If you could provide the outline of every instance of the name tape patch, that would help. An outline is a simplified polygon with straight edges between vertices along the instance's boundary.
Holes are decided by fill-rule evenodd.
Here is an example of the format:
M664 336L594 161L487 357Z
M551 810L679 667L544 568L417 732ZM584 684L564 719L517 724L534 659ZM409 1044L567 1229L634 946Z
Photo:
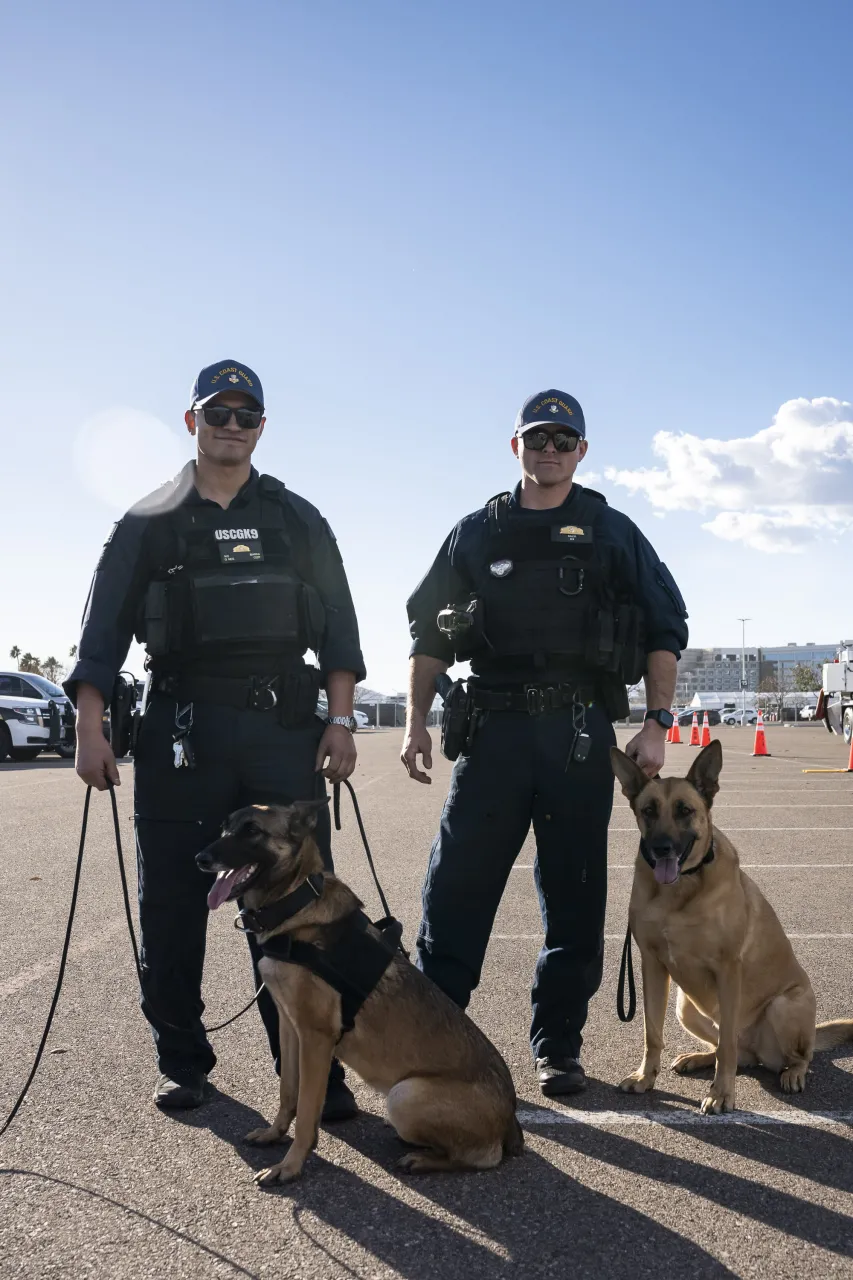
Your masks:
M233 528L231 529L217 529L215 532L216 539L220 541L255 540L259 538L259 531L255 528Z
M219 540L219 548L220 560L222 564L229 564L242 561L263 561L264 557L260 538L240 540L234 539L227 541Z
M580 526L568 524L559 526L557 525L551 526L551 540L555 542L576 543L592 543L592 526Z

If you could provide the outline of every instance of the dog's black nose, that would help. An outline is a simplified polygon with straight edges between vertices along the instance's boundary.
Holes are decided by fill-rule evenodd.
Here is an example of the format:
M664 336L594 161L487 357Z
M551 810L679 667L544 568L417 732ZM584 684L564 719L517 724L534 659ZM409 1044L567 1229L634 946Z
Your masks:
M211 869L212 857L210 850L206 848L197 854L195 860L198 867L204 871L208 871Z
M649 843L650 850L656 859L663 859L674 856L678 853L672 840L667 838L661 838Z

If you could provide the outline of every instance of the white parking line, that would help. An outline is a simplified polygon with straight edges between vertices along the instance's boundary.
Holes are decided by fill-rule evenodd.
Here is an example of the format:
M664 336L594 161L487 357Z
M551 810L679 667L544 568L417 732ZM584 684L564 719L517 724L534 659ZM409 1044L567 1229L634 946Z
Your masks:
M786 936L792 940L848 940L853 939L853 933L849 932L843 933L816 933L810 934L789 932ZM544 934L540 932L509 935L494 933L490 936L497 940L542 940ZM624 941L625 935L624 931L620 933L603 935L606 941Z
M785 869L848 869L853 868L853 863L818 863L806 862L804 863L756 863L752 864L740 863L740 867L745 870L750 869L772 870ZM635 863L629 864L608 864L608 870L635 870ZM534 864L516 864L511 870L533 869Z
M526 1126L578 1125L599 1128L612 1128L626 1126L652 1126L675 1127L710 1125L776 1125L819 1128L850 1125L853 1121L853 1112L847 1111L813 1112L791 1109L784 1111L737 1111L714 1116L704 1116L697 1108L693 1110L686 1109L631 1111L554 1111L543 1108L529 1108L516 1112L519 1123Z

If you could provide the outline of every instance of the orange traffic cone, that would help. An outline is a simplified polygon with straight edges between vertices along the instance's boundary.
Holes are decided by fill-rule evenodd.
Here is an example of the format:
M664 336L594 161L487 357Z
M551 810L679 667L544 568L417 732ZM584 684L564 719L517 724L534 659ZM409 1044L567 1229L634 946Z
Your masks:
M711 739L708 712L705 710L701 736L700 746L703 748L711 744Z
M670 744L681 744L680 732L678 719L676 715L670 733Z
M697 713L694 711L692 718L690 737L688 745L697 747L701 745L699 728L698 724Z
M761 711L759 709L757 719L753 756L771 756L767 748L763 719Z

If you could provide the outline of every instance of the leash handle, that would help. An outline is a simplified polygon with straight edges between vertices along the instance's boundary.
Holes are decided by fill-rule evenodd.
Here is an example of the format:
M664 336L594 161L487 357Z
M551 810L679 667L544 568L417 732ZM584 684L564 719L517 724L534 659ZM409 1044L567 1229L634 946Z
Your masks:
M623 1023L632 1021L636 1013L636 992L633 968L631 930L629 925L627 930L622 952L617 989L617 1013L619 1018ZM628 1008L626 1013L624 1001L626 974L627 976Z
M390 917L391 911L380 884L367 838L355 791L349 780L344 779L343 784L347 789L351 798L359 831L369 866L385 916ZM335 829L341 831L340 806L340 792L341 782L333 785L333 802Z

